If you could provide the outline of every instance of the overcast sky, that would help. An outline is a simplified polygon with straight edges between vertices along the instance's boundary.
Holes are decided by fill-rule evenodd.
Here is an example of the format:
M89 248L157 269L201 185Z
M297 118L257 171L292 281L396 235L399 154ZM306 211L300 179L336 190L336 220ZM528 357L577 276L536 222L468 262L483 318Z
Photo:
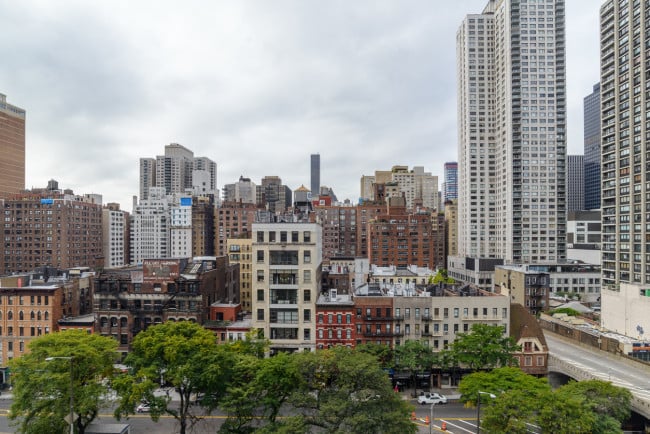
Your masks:
M292 189L309 184L310 154L321 153L321 184L333 187L339 199L358 199L360 177L396 165L421 166L442 178L444 162L457 160L455 34L465 14L481 12L487 0L362 0L324 1L320 0L144 1L0 1L0 93L6 94L8 102L27 110L26 188L46 186L48 179L58 179L60 188L72 188L77 194L97 193L131 211L131 197L138 194L139 158L161 156L167 143L178 143L218 163L218 185L235 182L241 174L258 183L264 175L277 175ZM568 120L569 154L583 154L582 101L599 79L598 48L598 12L601 0L566 0Z

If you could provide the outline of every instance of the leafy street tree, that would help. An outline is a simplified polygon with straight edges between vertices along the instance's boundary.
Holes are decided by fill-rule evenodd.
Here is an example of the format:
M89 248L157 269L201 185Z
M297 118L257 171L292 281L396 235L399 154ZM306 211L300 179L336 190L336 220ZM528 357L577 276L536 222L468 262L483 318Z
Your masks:
M217 345L213 333L197 324L186 321L168 322L150 327L137 335L133 341L132 350L124 361L133 371L116 377L112 384L120 397L119 405L115 412L116 419L133 413L135 408L140 402L149 402L152 420L157 420L163 414L171 415L180 423L179 434L185 434L188 427L192 426L201 418L194 415L190 399L198 393L208 393L210 398L203 401L215 406L219 396L223 394L229 372L227 367L232 365L232 352L226 351L227 347ZM180 403L172 405L170 396L155 395L154 391L164 385L168 385L180 395Z
M591 410L595 417L591 432L595 434L602 434L620 431L621 424L629 418L631 413L631 402L632 396L629 390L615 386L612 383L598 380L589 380L591 381L571 382L559 388L556 392L556 396L565 396L568 398L579 396L582 404ZM615 430L611 430L614 426Z
M355 350L358 352L366 353L374 356L379 362L382 368L389 368L394 367L394 352L390 346L370 342L356 345Z
M526 433L526 423L538 425L544 432L596 433L600 434L621 432L621 423L630 416L631 395L628 390L616 387L610 383L597 380L581 382L572 382L553 391L545 380L528 375L516 368L501 368L488 372L478 372L467 376L460 382L460 391L464 402L476 405L478 391L496 394L496 399L481 399L483 411L482 430L487 433Z
M484 369L490 369L505 366L513 366L516 362L516 358L512 355L522 348L517 345L512 337L504 336L502 327L477 323L472 326L470 333L458 333L454 341L451 345L451 349L446 351L451 351L453 359L473 370Z
M289 401L298 412L298 416L288 418L287 422L295 425L301 424L307 427L314 427L329 433L414 433L417 427L410 421L409 414L413 407L392 390L389 378L372 356L343 347L337 347L329 350L295 354L296 364L302 377L301 388L292 394Z
M417 386L417 381L416 377L418 372L421 372L426 369L430 369L434 363L435 357L430 347L417 340L408 340L402 345L396 347L395 352L395 364L396 369L404 370L408 371L413 379L413 384Z
M525 373L518 368L510 367L503 367L489 371L475 372L464 377L459 384L459 391L463 402L475 405L479 391L491 393L498 395L513 390L524 390L530 395L538 396L551 391L550 387L545 379L535 377Z
M54 433L68 433L70 423L63 419L70 416L70 373L72 367L72 392L74 413L78 416L74 423L75 431L80 434L84 433L87 427L97 416L108 391L107 381L113 374L113 365L118 357L117 344L114 339L77 330L71 330L63 332L47 334L33 340L29 346L30 352L10 362L10 369L12 373L14 399L8 417L15 421L19 433L29 434Z

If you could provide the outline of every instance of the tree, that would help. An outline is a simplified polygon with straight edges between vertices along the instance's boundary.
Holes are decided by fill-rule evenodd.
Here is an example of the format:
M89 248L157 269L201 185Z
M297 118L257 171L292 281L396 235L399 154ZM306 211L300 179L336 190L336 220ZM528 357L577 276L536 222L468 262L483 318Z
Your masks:
M408 371L411 375L413 379L416 390L417 388L417 383L416 374L426 369L430 369L433 364L435 357L431 349L419 340L408 340L403 345L397 346L395 350L396 368Z
M292 394L289 401L298 412L297 416L286 418L282 422L301 426L312 427L332 433L414 433L417 427L410 421L409 414L413 407L392 390L389 378L372 356L343 347L336 347L331 349L309 353L294 354L302 378L301 387Z
M18 432L26 434L55 433L68 433L69 422L63 419L70 416L70 386L72 383L73 411L78 417L74 424L77 433L83 434L86 428L97 416L108 391L108 383L114 372L113 364L118 360L117 344L114 339L93 334L80 330L71 330L44 335L33 340L29 346L30 352L10 362L13 385L13 401L9 415L10 419L17 421ZM72 379L69 377L72 369Z
M452 278L448 277L447 270L445 269L438 269L436 275L432 276L429 277L429 279L428 283L431 284L454 284L455 280Z
M470 333L458 333L454 341L451 345L450 351L453 355L452 359L456 360L473 370L482 369L489 369L504 366L511 366L516 364L516 359L513 354L522 348L515 343L514 338L503 335L503 327L477 323L472 325Z
M185 434L188 426L193 426L200 418L194 414L190 399L197 394L202 393L208 396L201 402L207 406L214 406L223 394L228 380L229 371L228 367L232 365L232 353L217 345L213 333L197 324L187 321L168 322L150 327L137 335L133 341L132 350L125 360L125 364L131 368L132 373L121 375L112 382L120 397L119 405L114 412L116 418L133 414L135 407L139 402L144 401L150 404L152 420L157 420L163 414L171 415L179 422L181 434ZM181 396L178 408L172 407L169 392L164 396L154 394L155 390L167 384Z
M389 345L383 345L371 342L365 343L356 345L355 349L357 352L366 353L374 356L379 362L382 368L389 368L394 366L394 352Z
M619 431L622 423L630 417L632 396L629 390L615 386L612 383L599 380L587 380L589 381L571 382L561 387L556 391L556 395L569 398L579 396L583 405L590 409L595 417L594 424L591 432L598 434L611 433L614 426Z

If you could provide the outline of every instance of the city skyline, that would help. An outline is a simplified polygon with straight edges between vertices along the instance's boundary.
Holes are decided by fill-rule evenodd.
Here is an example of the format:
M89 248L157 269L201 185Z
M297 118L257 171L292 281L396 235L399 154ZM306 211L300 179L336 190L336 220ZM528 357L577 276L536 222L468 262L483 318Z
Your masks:
M139 157L155 154L163 146L176 142L216 162L219 189L243 175L258 182L263 176L278 175L291 190L310 183L308 154L322 154L321 184L333 188L340 200L357 200L360 176L394 164L424 167L442 180L444 162L457 160L455 37L458 25L469 11L482 10L486 0L465 0L446 5L444 14L427 1L342 4L286 3L272 9L263 3L248 2L231 5L197 5L176 11L170 4L152 8L121 3L101 4L63 3L57 7L29 2L0 6L0 25L14 36L0 43L0 54L6 67L0 70L1 90L11 102L27 111L26 188L43 187L53 178L77 193L102 193L105 202L119 202L123 209L131 211L131 197L138 194ZM582 149L582 99L598 79L598 2L567 2L567 59L568 153L580 153Z

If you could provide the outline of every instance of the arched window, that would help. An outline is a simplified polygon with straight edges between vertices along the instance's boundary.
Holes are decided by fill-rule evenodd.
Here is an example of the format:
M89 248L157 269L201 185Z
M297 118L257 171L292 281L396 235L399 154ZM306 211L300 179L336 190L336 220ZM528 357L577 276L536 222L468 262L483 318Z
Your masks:
M13 320L13 313L12 311L8 311L7 318L8 316L8 320Z
M37 320L39 320L39 322L42 318L41 311L38 311L37 314Z
M44 314L44 318L46 321L49 320L49 313L47 310Z
M108 325L108 321L107 317L102 316L100 319L100 326L102 327L106 327Z
M127 327L127 317L121 317L120 320L120 326L123 327Z
M117 327L118 323L117 317L111 317L111 327Z
M30 313L30 319L33 320L35 319L35 313L36 312L32 311Z
M20 321L24 320L24 313L23 311L19 311L19 320L22 320Z

